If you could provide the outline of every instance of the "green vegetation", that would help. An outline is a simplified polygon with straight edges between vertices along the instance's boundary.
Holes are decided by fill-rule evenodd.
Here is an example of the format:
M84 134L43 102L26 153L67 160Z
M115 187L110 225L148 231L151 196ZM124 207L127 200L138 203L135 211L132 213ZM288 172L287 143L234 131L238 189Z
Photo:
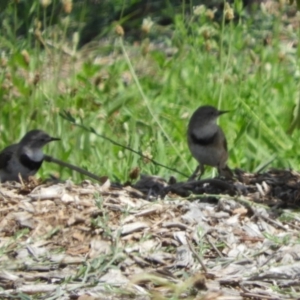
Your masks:
M197 164L188 151L185 135L188 119L197 107L204 104L210 104L232 111L220 119L220 123L226 134L230 151L229 167L255 171L271 161L270 167L300 169L299 149L300 131L295 129L291 135L287 134L293 119L293 110L298 111L299 89L299 44L292 44L299 36L299 19L293 16L293 28L291 19L281 20L285 11L278 8L274 14L261 10L252 15L242 10L234 20L229 20L231 11L228 6L226 18L216 21L212 11L198 8L193 10L193 4L184 5L175 11L171 24L164 26L145 22L142 30L142 18L134 30L139 32L138 36L125 32L124 37L116 22L106 18L100 34L94 41L82 45L82 30L90 12L87 0L81 2L81 8L68 6L71 1L54 1L48 6L42 1L2 1L0 36L1 64L0 69L0 128L1 132L0 149L18 140L31 128L40 128L55 136L62 137L62 141L47 146L45 152L55 157L86 169L98 175L106 175L113 180L124 181L128 179L130 170L139 165L142 173L161 175L166 178L174 174L180 181L186 178L148 162L132 152L123 149L79 127L75 126L60 116L60 112L67 111L79 122L110 138L145 154L159 162L189 175ZM79 175L46 162L38 174L44 177L56 172L64 179L71 177L76 181L82 179ZM116 1L115 10L122 9L124 1ZM235 11L241 8L240 1L236 1Z

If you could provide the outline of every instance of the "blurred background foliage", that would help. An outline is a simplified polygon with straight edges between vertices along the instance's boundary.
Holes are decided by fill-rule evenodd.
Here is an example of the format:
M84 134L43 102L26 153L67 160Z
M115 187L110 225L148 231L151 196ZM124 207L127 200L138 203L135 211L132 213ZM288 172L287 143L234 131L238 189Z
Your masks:
M226 134L230 150L229 165L251 171L256 171L269 164L274 167L299 169L300 165L298 150L299 131L293 130L299 126L299 18L296 13L296 8L283 1L233 1L229 3L221 1L171 0L112 1L82 0L1 0L0 5L0 45L1 57L0 80L0 148L16 141L29 129L41 128L53 135L62 137L62 142L47 146L47 153L89 170L99 175L107 175L113 180L126 181L132 169L139 167L142 173L161 175L166 178L174 173L92 134L93 130L109 137L187 175L191 174L196 164L189 153L186 143L185 132L188 119L198 106L208 104L231 110L231 114L222 117L219 122ZM55 173L65 179L71 176L75 180L83 179L79 175L51 164L45 164L39 174L43 177L50 173ZM82 123L92 130L84 130L60 117L62 110L70 113L78 123ZM177 175L179 179L186 179L181 175Z

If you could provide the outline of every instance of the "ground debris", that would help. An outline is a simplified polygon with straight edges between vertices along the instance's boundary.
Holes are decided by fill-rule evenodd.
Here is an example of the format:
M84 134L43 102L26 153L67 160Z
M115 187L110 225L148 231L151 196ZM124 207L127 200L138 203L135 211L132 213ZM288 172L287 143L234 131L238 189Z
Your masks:
M158 295L168 297L172 295L189 299L283 299L300 298L299 281L299 216L290 209L278 211L278 207L294 207L298 205L299 174L293 171L271 170L262 174L250 174L240 171L236 172L238 180L228 181L218 178L195 182L177 183L173 180L168 182L155 177L155 185L149 184L152 176L143 177L142 181L132 187L104 183L105 186L86 181L77 186L71 182L47 184L39 183L25 187L18 184L2 184L0 188L0 250L0 285L3 289L0 293L0 299L14 297L20 293L65 299L73 298L92 299L150 299ZM191 195L186 198L176 194L177 186Z
M176 182L168 183L164 180L156 176L144 176L133 186L143 193L143 197L148 200L153 200L159 197L163 198L167 195L179 195L183 197L187 197L193 194L200 195L204 194L211 195L215 195L226 194L232 196L244 196L248 199L257 203L261 203L270 206L275 206L278 208L285 208L289 207L294 208L300 207L300 173L290 170L282 170L272 169L268 172L255 174L245 172L239 169L235 170L235 178L232 180L221 178L206 179L181 182Z

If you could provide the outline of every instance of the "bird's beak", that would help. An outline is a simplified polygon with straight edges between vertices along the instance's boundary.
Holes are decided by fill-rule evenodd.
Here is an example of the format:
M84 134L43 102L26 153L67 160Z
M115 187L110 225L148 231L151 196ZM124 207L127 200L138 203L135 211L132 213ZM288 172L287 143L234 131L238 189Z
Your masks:
M62 140L60 138L52 137L51 136L49 142L53 141L57 141Z
M228 110L223 110L225 111L220 111L218 112L219 116L226 113L231 112Z

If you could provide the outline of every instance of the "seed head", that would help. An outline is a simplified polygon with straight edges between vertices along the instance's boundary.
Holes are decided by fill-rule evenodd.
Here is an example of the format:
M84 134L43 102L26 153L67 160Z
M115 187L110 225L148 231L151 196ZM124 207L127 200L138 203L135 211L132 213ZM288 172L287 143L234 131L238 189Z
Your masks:
M215 11L216 13L217 9L212 9L214 10L208 9L207 8L205 15L211 20L213 20L215 16Z
M3 66L3 68L7 66L8 61L6 57L1 57L1 63L0 64L2 68Z
M40 28L41 30L42 25L41 21L40 21L37 19L35 19L34 22L34 27L39 30Z
M22 58L23 56L24 62L27 64L25 65L29 65L30 61L30 56L28 52L26 51L28 50L22 50L21 52Z
M40 0L40 2L44 9L48 7L51 3L51 0Z
M70 14L72 10L73 5L72 0L62 0L63 8L64 12L68 14Z
M148 18L144 18L142 24L141 28L143 33L148 34L150 32L151 28L152 27L154 23L149 16Z
M234 11L230 6L230 4L226 2L225 5L224 9L224 13L225 19L230 21L230 20L234 19Z
M33 85L35 85L35 86L39 83L40 79L40 74L38 73L36 73L33 79Z
M115 31L119 36L123 37L124 35L124 30L122 26L118 24L117 26L116 24Z
M202 15L206 12L206 8L205 5L197 5L199 6L194 6L193 9L193 14L197 16L201 16Z

